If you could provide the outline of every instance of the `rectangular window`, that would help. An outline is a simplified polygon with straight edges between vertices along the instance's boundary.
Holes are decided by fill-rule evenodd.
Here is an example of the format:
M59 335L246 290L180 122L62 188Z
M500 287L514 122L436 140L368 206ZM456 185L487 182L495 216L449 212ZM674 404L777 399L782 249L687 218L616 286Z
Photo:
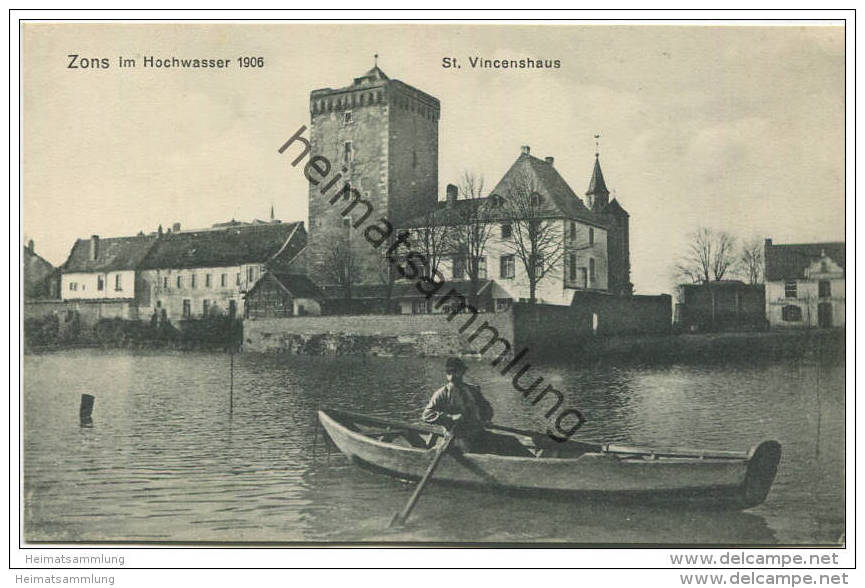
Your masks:
M515 274L515 260L514 255L505 255L500 257L500 278L505 279L510 279L514 278Z
M77 291L77 282L70 282L69 285L69 290L72 291Z
M188 299L184 299L182 303L182 317L185 319L189 319L191 316L191 301Z
M570 223L570 237L571 241L575 241L576 239L576 222L572 221Z
M237 272L239 273L236 273L236 285L239 286L241 285L241 273Z
M569 256L569 279L573 281L577 279L577 255L572 252Z
M97 290L102 291L104 288L104 281L103 276L99 275L101 276L97 276Z
M194 273L192 273L190 277L191 278L190 283L191 288L196 288L196 274Z
M247 274L247 279L250 284L252 284L255 278L255 268L253 267L249 267L247 271L248 275Z
M827 280L822 280L824 281L819 281L818 286L818 296L822 298L827 297L831 297L831 283Z
M115 290L117 291L121 291L122 289L122 275L120 274L116 274L115 277Z
M466 272L466 260L461 256L454 256L452 260L452 278L459 280L464 279Z
M221 287L226 287L227 285L227 274L223 273L222 275L221 273Z
M487 267L486 256L480 256L478 259L478 279L487 279Z
M797 284L796 280L789 280L785 282L785 298L797 298Z
M589 227L589 244L592 245L594 244L594 228Z
M595 263L595 262L594 258L590 258L589 261L589 278L591 282L594 282L596 278Z
M802 320L802 312L800 307L792 305L787 305L782 308L782 320L786 322L797 322Z
M506 298L500 298L495 300L495 312L505 312L511 307L512 303L512 299Z
M344 152L343 157L344 163L350 163L353 159L352 142L347 140L344 144Z
M352 123L352 111L346 111L344 114L344 118L343 122L347 125Z
M176 286L178 289L182 288L182 276L180 276L178 275L176 279Z
M512 228L511 224L507 223L501 225L501 238L506 239L506 238L510 238L512 235Z
M208 300L203 300L202 312L202 316L206 318L208 316L210 308L210 301Z
M163 277L163 288L165 289L169 289L169 278L167 277Z
M582 288L588 288L588 277L587 279L588 273L586 267L582 267L578 269L580 274L578 282Z
M211 274L206 274L205 277L205 287L210 288L212 287L212 278Z

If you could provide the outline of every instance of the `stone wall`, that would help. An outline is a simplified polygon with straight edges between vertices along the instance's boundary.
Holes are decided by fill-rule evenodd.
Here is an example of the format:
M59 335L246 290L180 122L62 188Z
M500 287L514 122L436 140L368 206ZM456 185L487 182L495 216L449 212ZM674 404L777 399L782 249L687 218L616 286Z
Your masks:
M643 295L627 296L615 296L603 293L583 292L575 292L571 308L582 313L587 312L594 323L593 315L597 315L597 325L592 324L592 328L599 335L663 334L670 332L672 323L672 298L668 295L647 296Z
M444 315L367 315L300 317L265 319L248 319L244 321L244 350L259 352L281 352L318 355L325 354L350 354L396 356L438 356L453 355L495 357L506 347L500 340L513 341L512 314L508 313L480 313L472 319L472 314ZM486 353L481 353L489 343Z
M135 302L130 300L36 300L25 302L23 306L23 316L25 320L31 318L39 319L44 318L48 315L56 314L60 320L61 330L68 321L69 313L77 312L81 327L92 327L101 319L119 318L124 319L139 319L138 308Z

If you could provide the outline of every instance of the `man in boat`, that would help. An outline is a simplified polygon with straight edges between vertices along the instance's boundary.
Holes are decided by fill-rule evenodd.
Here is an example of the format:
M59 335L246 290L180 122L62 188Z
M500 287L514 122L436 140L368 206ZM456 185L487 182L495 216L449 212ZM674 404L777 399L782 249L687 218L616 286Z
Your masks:
M493 453L505 455L530 456L531 452L513 437L494 434L484 428L490 424L493 414L493 409L489 402L482 396L479 386L467 383L462 379L468 368L462 360L456 357L449 357L445 364L446 384L434 392L421 417L424 422L441 425L455 432L455 438L452 445L462 452L481 453Z

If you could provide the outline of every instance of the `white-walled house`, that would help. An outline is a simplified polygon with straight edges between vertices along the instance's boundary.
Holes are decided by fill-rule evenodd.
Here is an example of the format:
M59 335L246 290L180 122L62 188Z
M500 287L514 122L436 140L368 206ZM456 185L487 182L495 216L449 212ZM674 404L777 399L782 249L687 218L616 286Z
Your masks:
M844 327L846 322L845 269L846 265L846 245L842 242L774 245L771 239L766 239L764 252L765 266L765 282L766 318L772 328Z
M595 209L588 208L568 185L555 168L553 158L539 159L530 155L529 147L523 147L522 153L486 198L459 199L457 186L447 186L447 199L434 211L407 221L400 226L410 233L407 249L424 252L423 231L457 231L466 219L482 218L489 231L481 260L480 280L489 280L483 286L489 289L496 311L506 310L511 302L530 299L530 284L525 265L513 247L516 220L508 199L513 198L511 191L518 181L530 181L538 207L533 212L534 217L549 225L550 234L560 246L556 262L537 283L536 302L557 305L571 305L575 291L610 292L609 274L608 229L612 213L619 226L627 227L627 214L615 200L608 202L608 195L597 159L588 195ZM448 282L462 282L468 279L466 256L457 252L453 239L449 238L440 255L437 269ZM627 260L627 231L623 238L618 236L622 259L617 262L620 273L617 283L629 283L629 264ZM474 214L471 210L480 210L481 214Z
M137 280L137 267L149 252L156 240L154 236L116 237L103 238L95 235L88 239L77 239L67 260L61 268L61 299L68 300L134 301L142 285Z

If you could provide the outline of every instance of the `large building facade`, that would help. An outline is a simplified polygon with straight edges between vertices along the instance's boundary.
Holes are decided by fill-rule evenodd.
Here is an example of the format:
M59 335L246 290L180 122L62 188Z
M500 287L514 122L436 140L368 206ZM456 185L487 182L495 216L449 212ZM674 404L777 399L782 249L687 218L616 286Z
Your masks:
M398 80L392 80L377 66L346 87L313 90L310 95L310 161L317 157L326 159L333 171L326 182L309 182L309 243L303 259L311 276L321 285L334 285L333 268L343 264L352 266L353 281L359 284L377 282L381 267L381 253L369 245L358 226L367 221L384 219L395 225L411 216L436 206L438 185L438 125L440 107L438 99ZM351 198L359 198L364 201L343 214Z

